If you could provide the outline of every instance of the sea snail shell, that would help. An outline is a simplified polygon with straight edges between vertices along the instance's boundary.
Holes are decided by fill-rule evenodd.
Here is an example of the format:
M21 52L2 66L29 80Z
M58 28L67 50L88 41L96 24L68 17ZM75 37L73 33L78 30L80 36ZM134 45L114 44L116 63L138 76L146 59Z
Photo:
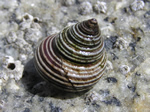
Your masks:
M94 84L100 79L103 74L106 67L106 54L104 49L104 45L103 38L99 35L101 35L98 24L97 20L93 18L82 22L80 22L70 27L67 27L63 29L60 33L52 35L43 40L39 47L37 49L35 53L35 67L41 76L46 80L50 82L57 87L63 90L73 92L78 92L87 90L93 87Z

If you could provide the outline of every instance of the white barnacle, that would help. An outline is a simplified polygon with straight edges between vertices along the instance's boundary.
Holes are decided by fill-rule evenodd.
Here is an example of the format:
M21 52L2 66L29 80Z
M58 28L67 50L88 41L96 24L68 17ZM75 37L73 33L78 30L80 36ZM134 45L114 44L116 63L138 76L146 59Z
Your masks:
M120 69L120 72L124 75L125 75L130 72L130 67L127 65L121 65L119 69Z
M93 7L95 12L99 14L100 13L105 13L103 14L107 13L107 4L105 2L97 1L96 5L95 3Z

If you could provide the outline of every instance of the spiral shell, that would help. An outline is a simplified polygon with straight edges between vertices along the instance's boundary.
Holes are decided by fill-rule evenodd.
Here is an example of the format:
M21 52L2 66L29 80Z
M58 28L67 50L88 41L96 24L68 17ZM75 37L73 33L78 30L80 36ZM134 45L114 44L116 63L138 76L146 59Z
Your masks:
M39 47L37 49L35 53L35 67L41 76L46 80L50 82L57 87L63 90L73 92L78 92L90 89L100 79L104 72L106 65L106 54L104 49L104 45L103 38L99 35L101 35L98 24L97 20L93 18L82 22L80 22L72 26L64 28L60 33L52 35L43 40Z

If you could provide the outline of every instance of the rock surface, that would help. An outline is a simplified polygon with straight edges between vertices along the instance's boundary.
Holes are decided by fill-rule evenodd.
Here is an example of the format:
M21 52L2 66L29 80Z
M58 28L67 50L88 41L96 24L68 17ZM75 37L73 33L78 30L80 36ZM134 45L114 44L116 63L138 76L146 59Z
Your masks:
M114 0L101 1L93 0L64 0L60 1L56 0L43 0L45 1L37 0L4 0L0 2L0 46L0 111L5 112L149 112L150 110L150 68L149 70L150 62L150 2L149 0L120 0L122 1ZM33 55L36 47L38 46L42 39L52 34L60 31L64 27L93 17L97 19L99 23L102 35L104 39L108 60L105 74L95 86L89 91L82 93L68 93L58 90L54 87L43 80L36 72L33 63Z

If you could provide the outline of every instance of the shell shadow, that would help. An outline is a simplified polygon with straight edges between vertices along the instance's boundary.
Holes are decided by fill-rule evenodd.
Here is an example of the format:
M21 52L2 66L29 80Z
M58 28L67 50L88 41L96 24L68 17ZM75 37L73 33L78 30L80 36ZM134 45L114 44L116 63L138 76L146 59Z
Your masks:
M33 58L27 62L24 68L23 76L21 80L22 83L27 91L34 95L37 95L43 97L51 97L61 99L68 99L78 97L86 93L88 91L74 93L63 91L58 89L51 84L52 83L47 82L41 78L39 74L37 72L34 66L33 60L34 60Z

